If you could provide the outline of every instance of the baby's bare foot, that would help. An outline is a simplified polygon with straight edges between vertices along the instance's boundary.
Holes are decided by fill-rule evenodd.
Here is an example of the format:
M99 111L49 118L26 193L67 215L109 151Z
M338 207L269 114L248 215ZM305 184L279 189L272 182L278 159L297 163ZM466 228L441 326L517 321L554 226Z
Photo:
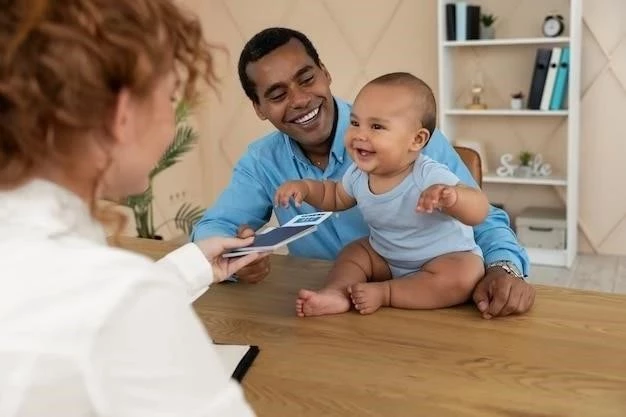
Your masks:
M371 314L378 310L385 302L388 292L388 282L373 282L371 283L359 283L351 286L349 292L351 295L352 302L357 310L362 314Z
M338 290L324 289L317 292L303 289L299 292L296 304L296 312L299 317L327 315L347 312L350 308L350 301L343 291Z

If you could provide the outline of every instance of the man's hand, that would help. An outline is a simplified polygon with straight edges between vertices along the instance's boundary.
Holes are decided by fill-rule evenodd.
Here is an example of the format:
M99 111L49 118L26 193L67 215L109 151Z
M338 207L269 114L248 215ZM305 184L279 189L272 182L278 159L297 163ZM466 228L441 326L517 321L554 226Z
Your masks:
M240 281L248 283L258 283L267 277L271 269L270 259L269 255L257 260L242 268L236 273ZM241 238L245 238L256 235L255 234L254 230L247 225L241 225L238 230L237 237Z
M535 297L535 289L528 283L522 279L511 275L503 269L497 266L488 269L485 275L475 288L473 294L473 300L479 310L482 314L483 318L488 319L495 317L501 317L513 314L523 314L530 310L534 303Z

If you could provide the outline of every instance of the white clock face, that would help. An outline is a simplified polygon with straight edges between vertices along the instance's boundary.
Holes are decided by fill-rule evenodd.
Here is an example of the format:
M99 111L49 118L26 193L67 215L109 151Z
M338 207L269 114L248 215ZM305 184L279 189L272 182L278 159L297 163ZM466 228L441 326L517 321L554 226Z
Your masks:
M547 36L555 36L559 33L561 24L555 19L550 19L544 22L544 34Z

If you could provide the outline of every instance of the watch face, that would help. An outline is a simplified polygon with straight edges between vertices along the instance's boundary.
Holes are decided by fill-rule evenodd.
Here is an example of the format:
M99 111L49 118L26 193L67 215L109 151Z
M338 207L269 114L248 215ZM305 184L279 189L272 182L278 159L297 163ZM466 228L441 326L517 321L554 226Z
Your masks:
M557 19L553 18L548 18L544 23L543 27L543 31L546 36L552 37L556 36L560 33L561 29L561 24Z

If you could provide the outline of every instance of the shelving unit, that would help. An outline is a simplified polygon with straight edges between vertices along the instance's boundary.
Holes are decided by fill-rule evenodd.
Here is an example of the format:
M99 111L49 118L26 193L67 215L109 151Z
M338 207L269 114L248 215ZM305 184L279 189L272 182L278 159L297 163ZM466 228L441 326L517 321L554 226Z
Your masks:
M443 41L443 47L462 47L499 46L528 45L555 44L567 44L571 41L569 37L557 37L553 38L508 38L488 40L451 41ZM444 3L449 3L453 1L447 1ZM445 25L445 18L444 23Z
M567 179L564 177L554 176L523 178L517 177L503 177L499 176L494 173L490 173L483 176L483 183L513 184L528 185L538 185L561 186L567 186Z
M569 7L564 36L552 38L531 36L509 37L487 40L447 41L446 36L446 24L445 5L456 0L438 0L438 85L439 127L451 142L464 134L458 129L459 121L471 118L471 123L488 124L495 120L501 122L500 118L507 118L507 122L528 124L535 123L546 118L566 118L566 131L564 172L555 172L553 176L524 178L516 177L501 177L492 172L486 173L483 177L483 186L488 195L491 187L500 187L504 184L519 189L520 194L531 187L558 187L559 194L565 196L564 200L566 212L566 250L550 250L527 247L527 251L532 264L570 267L575 259L578 247L578 232L577 228L579 191L578 182L579 169L580 101L580 82L582 30L582 0L570 0L566 2ZM460 70L454 65L459 53L477 48L481 53L474 56L488 53L490 58L496 57L511 48L532 48L569 45L570 55L566 109L549 111L533 110L513 110L506 108L491 108L484 110L470 110L463 108L465 103L459 101L462 92L455 84L455 78ZM481 0L468 0L467 4L486 6ZM532 201L528 205L541 205L541 201ZM532 71L533 62L528 62L528 71ZM490 65L494 66L497 60L490 59ZM538 15L537 20L543 21L544 16ZM497 73L497 67L492 69Z
M522 110L500 109L471 110L465 109L454 109L447 109L443 110L444 114L450 116L519 116L523 117L532 116L545 117L566 116L570 115L568 110L551 110L547 111L537 110Z

